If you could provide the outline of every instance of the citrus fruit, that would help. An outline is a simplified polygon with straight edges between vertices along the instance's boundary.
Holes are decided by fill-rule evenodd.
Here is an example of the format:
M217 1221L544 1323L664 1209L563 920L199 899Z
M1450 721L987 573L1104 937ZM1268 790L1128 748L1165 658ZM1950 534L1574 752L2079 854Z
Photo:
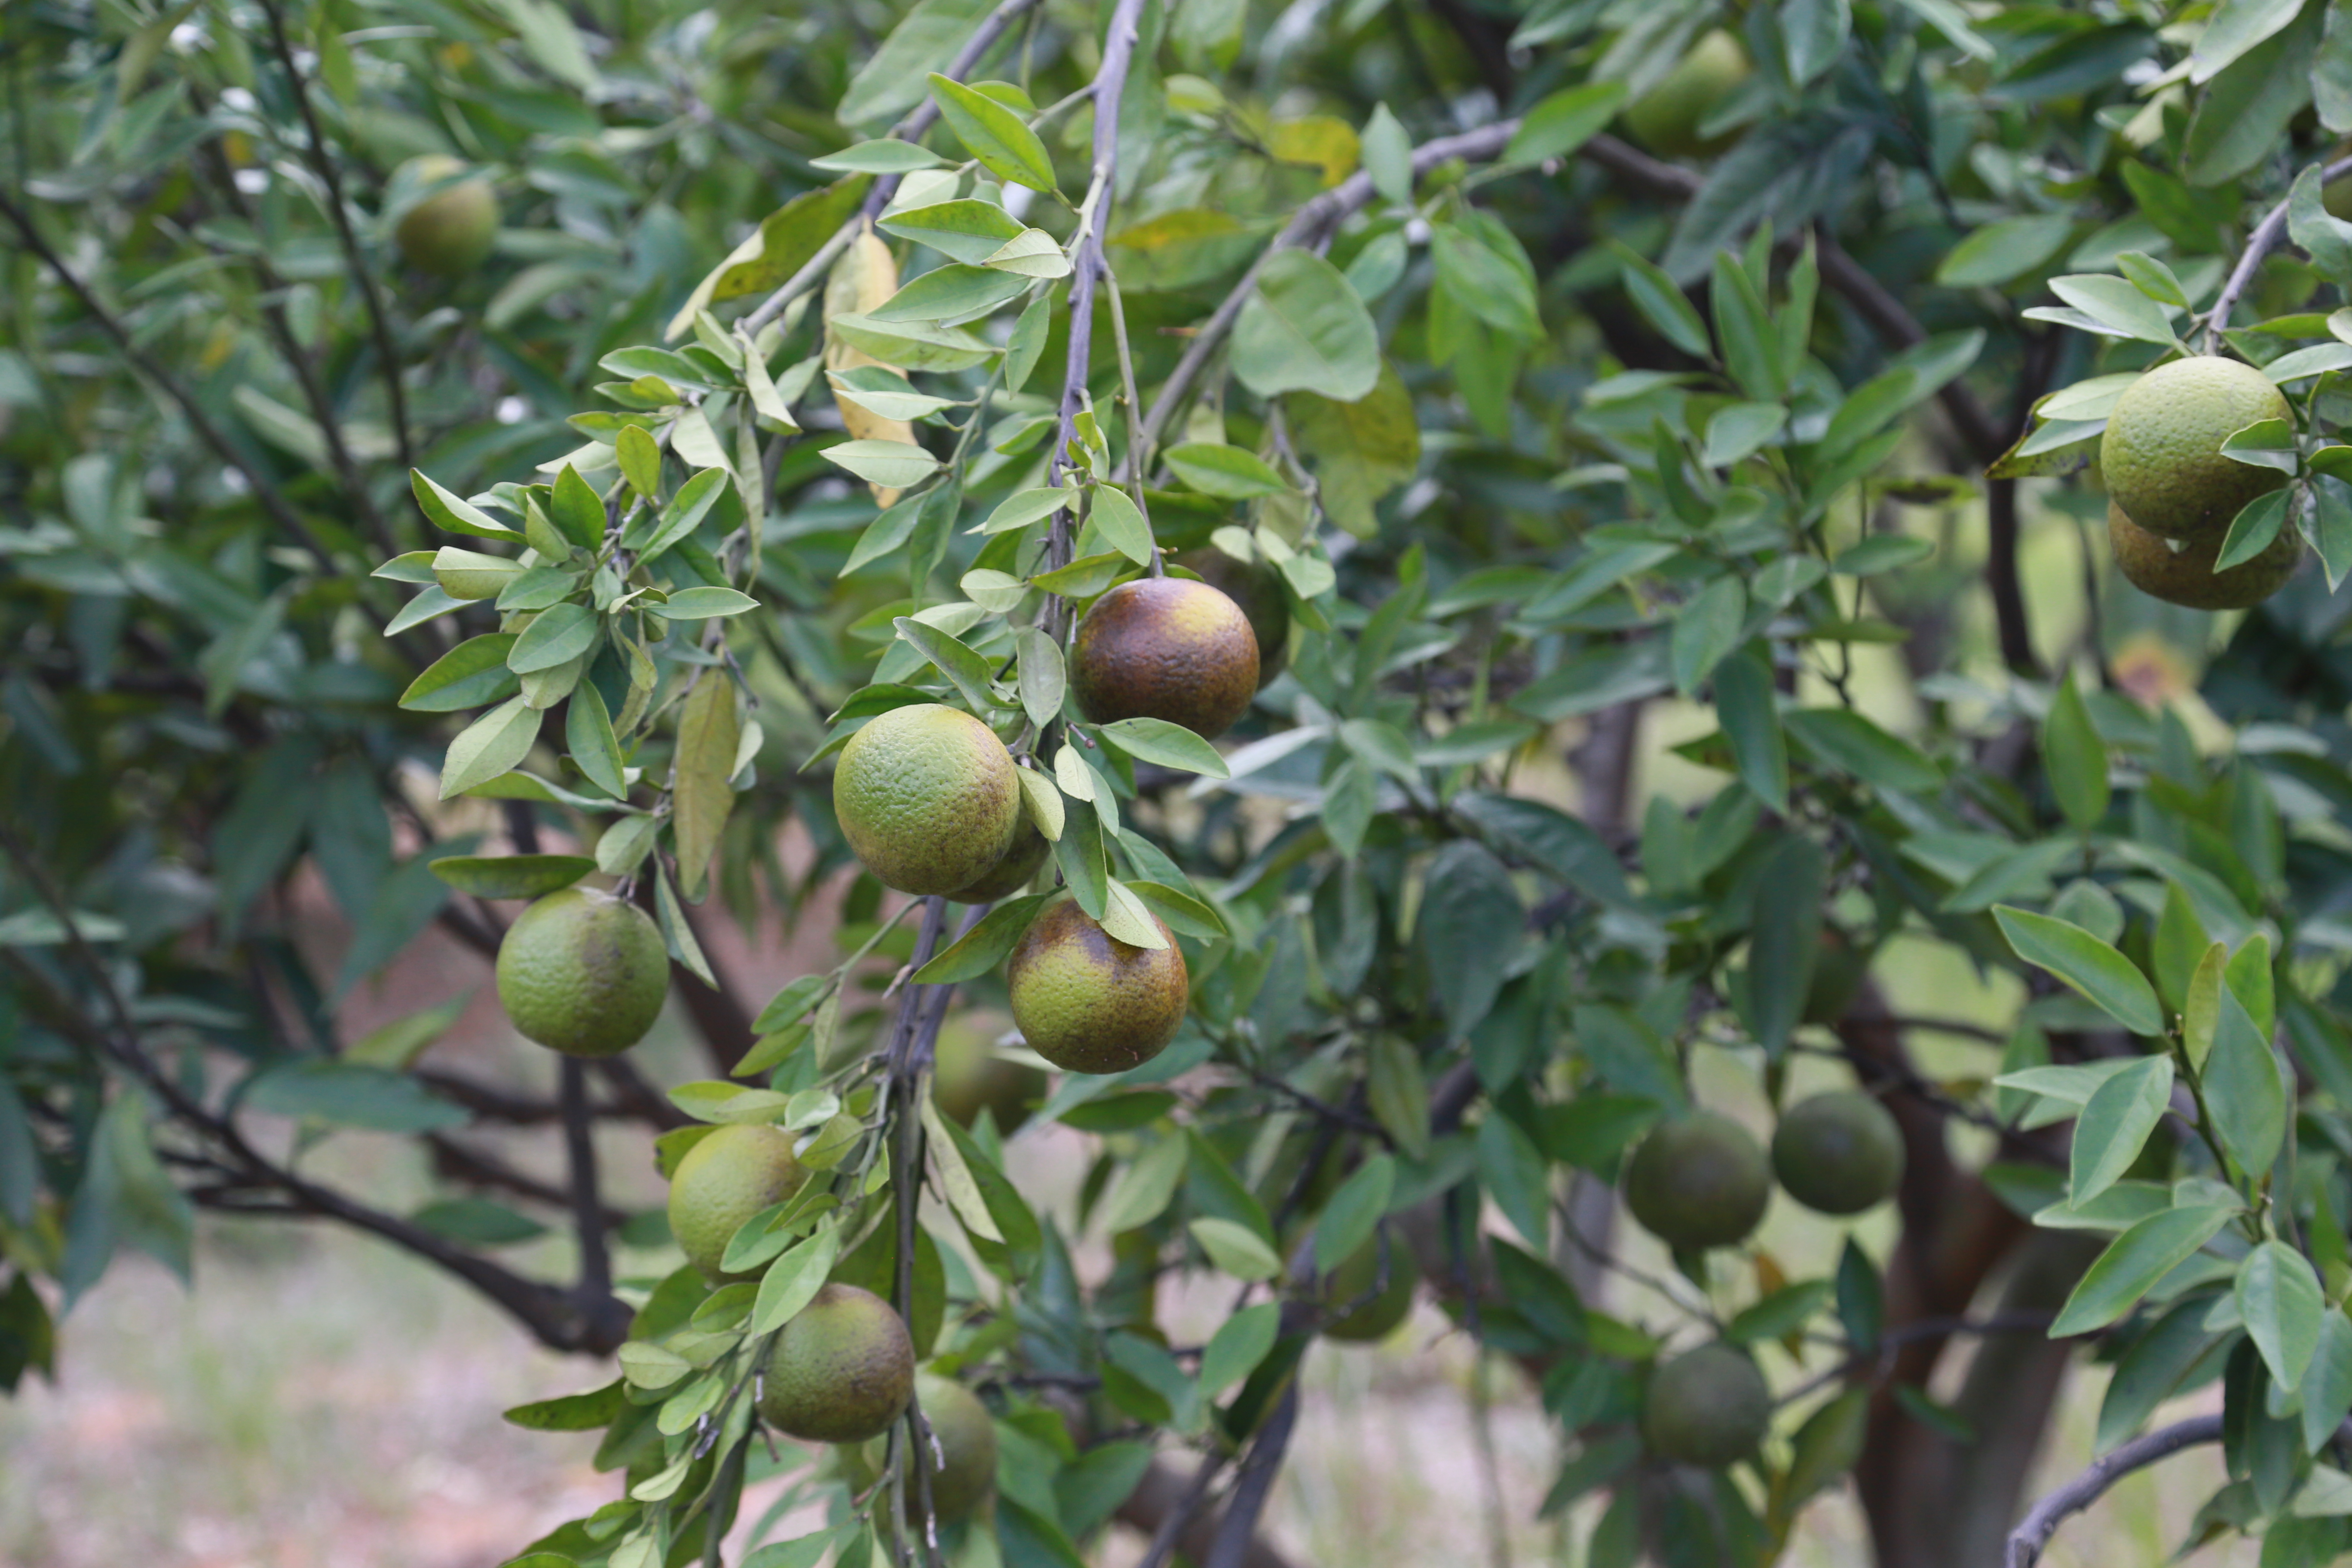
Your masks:
M751 1274L728 1274L719 1268L726 1247L739 1227L761 1211L793 1195L808 1179L794 1155L793 1138L772 1125L730 1124L719 1126L698 1141L680 1160L671 1181L667 1210L672 1234L695 1267L714 1282L751 1278Z
M1024 1123L1046 1093L1048 1076L1037 1068L1000 1056L976 1030L953 1027L943 1030L936 1044L932 1095L942 1114L961 1126L971 1127L985 1109L1001 1134L1009 1134Z
M1705 33L1666 76L1625 109L1622 120L1634 139L1663 158L1707 157L1722 151L1738 139L1738 129L1710 139L1701 135L1699 127L1753 71L1745 47L1728 32L1719 28Z
M2212 570L2227 534L2216 534L2202 542L2174 547L2169 542L2136 525L2119 506L2110 503L2108 520L2111 548L2119 572L2134 586L2158 599L2191 608L2210 611L2247 608L2274 595L2293 575L2304 557L2303 539L2292 521L2284 521L2274 541L2256 556L2221 573Z
M955 893L993 870L1013 845L1023 810L1013 759L992 731L967 713L933 702L892 709L874 719L847 741L834 774L834 804L844 835L861 861L887 887L919 895Z
M658 1016L667 992L669 961L661 934L652 920L633 904L605 891L575 887L547 895L527 908L503 937L496 962L496 989L510 1021L526 1037L568 1055L587 1058L613 1057L640 1041Z
M1813 1096L1787 1110L1780 1118L1771 1142L1772 1166L1781 1186L1801 1204L1823 1214L1843 1215L1862 1213L1890 1197L1900 1183L1905 1165L1905 1149L1899 1126L1891 1113L1873 1096L1855 1090L1841 1090Z
M1772 1405L1769 1386L1751 1359L1740 1351L1719 1342L1707 1344L1657 1366L1651 1375L1642 1411L1642 1432L1651 1450L1663 1458L1695 1466L1721 1468L1752 1452L1769 1429Z
M929 1373L919 1375L915 1387L922 1415L938 1446L938 1455L919 1454L929 1471L929 1484L933 1513L940 1522L951 1524L970 1517L992 1491L997 1462L997 1443L992 1418L978 1396L958 1383ZM913 1465L908 1466L903 1485L910 1518L919 1520L921 1511L921 1481Z
M1178 578L1140 578L1118 586L1097 598L1079 624L1071 652L1070 682L1080 710L1097 724L1146 716L1178 724L1206 739L1221 734L1246 710L1259 683L1259 650L1249 620L1233 598L1204 583Z
M495 241L499 217L497 197L487 177L463 178L469 166L457 159L439 154L412 159L405 167L419 189L457 180L408 205L394 226L394 240L404 259L417 269L445 277L459 277L476 268L487 258Z
M1624 1172L1624 1200L1636 1221L1673 1247L1691 1251L1737 1243L1759 1223L1769 1199L1771 1175L1763 1152L1744 1127L1722 1116L1704 1112L1659 1125L1645 1137L1627 1161Z
M1234 601L1250 625L1257 647L1259 660L1257 685L1261 690L1279 674L1285 660L1290 614L1277 570L1264 562L1241 560L1213 544L1170 554L1169 563L1184 567Z
M1375 1342L1385 1339L1411 1314L1418 1268L1402 1237L1384 1227L1323 1278L1319 1297L1326 1311L1344 1314L1324 1324L1320 1331L1325 1338L1349 1342Z
M1015 827L1012 844L993 866L975 881L951 895L959 901L970 904L990 903L1019 893L1031 882L1050 854L1052 847L1024 811Z
M1135 947L1112 938L1070 898L1046 905L1021 937L1008 962L1008 986L1013 1019L1032 1049L1057 1067L1076 1072L1108 1073L1130 1069L1157 1056L1175 1035L1188 1009L1189 984L1185 963L1165 925L1153 919L1168 945L1157 951Z
M2126 388L2111 411L2100 445L2101 468L2112 500L2139 529L2177 541L2199 543L2221 540L2245 504L2286 484L2288 476L2274 468L2242 464L2221 454L2228 437L2262 420L2292 420L2287 399L2261 372L2242 363L2215 356L2190 356L2150 369Z
M758 1409L770 1425L787 1435L811 1441L854 1444L879 1436L906 1410L913 1390L914 1353L907 1330L897 1311L878 1296L855 1286L829 1282L778 1332L764 1367Z

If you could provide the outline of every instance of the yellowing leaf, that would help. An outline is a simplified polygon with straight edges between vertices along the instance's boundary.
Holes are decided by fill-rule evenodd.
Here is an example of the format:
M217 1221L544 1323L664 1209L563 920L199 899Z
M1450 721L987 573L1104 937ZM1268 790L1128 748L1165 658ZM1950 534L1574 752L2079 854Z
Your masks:
M709 862L734 803L730 784L742 728L734 687L720 670L707 670L687 700L680 721L673 793L673 818L681 890L689 899L699 899L706 884Z
M830 323L840 315L864 315L885 303L898 291L898 275L892 251L867 224L835 265L824 291L824 314L827 326L824 360L827 371L840 372L884 363L832 332ZM914 445L913 426L905 420L884 418L835 389L835 402L851 438ZM888 509L902 493L898 489L875 484L869 486L879 508Z
M1320 183L1326 189L1336 185L1355 171L1361 154L1358 132L1345 121L1330 116L1314 115L1275 124L1267 138L1267 147L1279 162L1311 165L1318 168Z

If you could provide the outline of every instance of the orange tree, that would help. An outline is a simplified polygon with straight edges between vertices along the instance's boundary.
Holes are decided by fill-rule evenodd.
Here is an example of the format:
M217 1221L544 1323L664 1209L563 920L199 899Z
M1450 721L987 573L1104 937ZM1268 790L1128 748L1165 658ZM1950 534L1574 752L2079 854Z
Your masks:
M2352 228L2328 211L2335 138L2352 130L2352 23L2322 0L1973 7L1939 0L1353 0L1348 5L945 0L819 7L138 0L10 12L0 335L0 1375L50 1368L61 1317L126 1246L187 1268L196 1207L354 1226L465 1279L542 1342L605 1364L595 1391L510 1413L520 1426L598 1431L614 1500L517 1554L530 1568L718 1561L735 1529L756 1563L1072 1563L1115 1515L1150 1531L1149 1563L1272 1562L1256 1531L1318 1340L1377 1337L1420 1295L1527 1376L1560 1433L1557 1484L1592 1563L1769 1562L1811 1500L1851 1483L1887 1564L2031 1563L2063 1518L2131 1468L2218 1442L2229 1473L2194 1531L2263 1533L2264 1563L2326 1563L2351 1543L2345 951L2347 446ZM354 1039L339 1003L432 925L492 955L524 900L555 896L505 989L520 1028L565 1048L552 1098L438 1063L444 1006ZM2121 412L2116 533L2136 579L2193 600L2249 562L2276 595L2231 621L2156 602L2105 569L2095 459L2143 371L2190 353L2225 358L2248 409L2181 450L2226 508L2167 542ZM804 907L856 847L876 868L846 880L839 963L749 997L706 957L709 921ZM870 816L844 747L889 714L961 743L988 802ZM612 1241L658 1260L661 1218L615 1211L595 1168L599 1121L644 1130L703 1268L615 1279ZM417 1139L446 1191L405 1214L310 1173L306 1150L352 1126ZM2069 1364L2112 1363L2093 1468L2038 1503L2020 1495ZM1113 633L1195 578L1232 598L1222 660L1171 675ZM1039 1058L1008 1042L1009 1095L927 1092L958 1007L1008 1000ZM716 1078L657 1087L631 1063L655 936ZM1076 1129L1096 1152L1075 1205L1037 1207L1003 1173L1022 1120ZM1769 1204L1863 1212L1892 1191L1895 1216L1802 1264L1756 1241ZM803 1344L857 1342L879 1381L864 1424L810 1417ZM313 873L352 931L332 973L296 943L290 879ZM745 1483L778 1474L828 1522L792 1542L738 1513ZM548 1128L569 1179L535 1179L468 1135L501 1121ZM1210 1278L1230 1310L1179 1343L1156 1321L1161 1287ZM529 1278L496 1248L559 1226L578 1240L570 1278ZM1119 1034L1099 1014L1175 975L1183 1006ZM1028 833L1049 844L968 900L964 872ZM2218 1384L2221 1414L2150 1426L2162 1404ZM775 851L788 821L816 847L797 875Z

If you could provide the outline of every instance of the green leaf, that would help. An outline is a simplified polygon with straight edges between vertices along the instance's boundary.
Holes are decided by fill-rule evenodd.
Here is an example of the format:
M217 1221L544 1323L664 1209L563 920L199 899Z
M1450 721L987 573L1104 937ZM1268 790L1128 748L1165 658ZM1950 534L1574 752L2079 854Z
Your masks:
M1507 870L1482 844L1457 839L1438 851L1427 868L1417 921L1418 936L1451 1038L1465 1037L1492 1009L1507 973L1523 941L1526 920L1524 905Z
M1024 627L1015 637L1018 652L1016 673L1017 686L1024 711L1040 731L1060 716L1066 690L1066 668L1061 647L1052 636L1039 627Z
M2234 991L2226 985L2220 989L2213 1044L2201 1069L2203 1094L2218 1138L2249 1180L2258 1182L2267 1177L2283 1146L2288 1129L2289 1101L2268 1037L2259 1028Z
M1570 155L1608 125L1626 99L1626 84L1621 81L1594 81L1550 94L1526 112L1505 152L1504 161L1510 163L1538 163Z
M824 449L822 457L870 483L888 489L906 489L925 481L940 470L939 461L921 447L908 442L876 439L862 439L840 443Z
M986 315L1029 288L1028 279L1014 273L951 262L918 276L870 313L868 319L876 322L926 321L953 323ZM893 398L877 401L868 394L856 399L872 411L887 417L915 418L950 405L953 400L914 395L903 377L890 375L901 406L892 406ZM828 374L837 388L853 378L878 380L890 374L877 366Z
M1829 866L1823 850L1811 838L1795 833L1785 837L1760 868L1754 889L1754 910L1749 963L1749 1008L1757 1038L1769 1059L1777 1061L1785 1054L1790 1036L1804 1015L1821 942L1822 910L1827 889Z
M2247 174L2284 142L2290 123L2311 100L2311 67L2319 39L2322 6L2304 5L2295 20L2240 53L2208 82L2198 101L2182 146L2181 161L2192 186L2218 185Z
M901 174L942 166L946 161L918 143L887 138L863 142L835 153L810 160L811 167L833 173L882 174Z
M1356 1170L1330 1197L1315 1226L1314 1267L1318 1274L1330 1274L1370 1240L1379 1219L1387 1211L1395 1179L1395 1162L1388 1155L1374 1155Z
M2006 905L1994 905L1992 911L2003 934L2019 957L2051 973L2133 1033L2153 1038L2164 1033L2162 1014L2154 989L2129 959L2089 932L2064 921Z
M440 778L439 798L446 800L519 767L536 739L542 716L540 710L528 707L522 696L515 696L481 716L449 744Z
M1531 279L1510 260L1494 251L1473 234L1454 225L1440 223L1431 228L1431 248L1438 287L1474 317L1507 336L1530 341L1540 338L1543 331Z
M1158 719L1136 718L1118 721L1098 727L1102 736L1130 755L1146 762L1221 779L1231 776L1225 760L1209 742L1181 726Z
M306 1060L276 1067L255 1076L246 1087L240 1101L248 1110L369 1131L396 1133L417 1133L461 1126L472 1119L467 1111L438 1097L410 1075L364 1064L336 1060Z
M1236 322L1228 352L1234 374L1256 396L1270 397L1290 391L1311 392L1346 404L1371 392L1381 371L1377 330L1360 298L1332 264L1303 248L1286 248L1268 255Z
M1539 1253L1549 1255L1550 1246L1549 1223L1551 1206L1548 1169L1540 1151L1509 1117L1491 1109L1479 1126L1474 1144L1480 1183L1515 1228Z
M2214 571L2225 571L2253 559L2272 544L2285 523L2294 492L2291 488L2282 488L2255 498L2237 514L2215 562Z
M625 532L624 544L637 552L640 563L649 563L691 536L719 498L730 477L726 469L715 468L701 470L689 479L657 516L640 515Z
M930 93L954 135L982 165L1007 181L1044 193L1056 188L1052 161L1038 136L1012 110L971 88L936 72L929 77Z
M1738 575L1727 574L1715 580L1693 596L1674 620L1670 639L1675 686L1685 697L1695 696L1724 658L1738 647L1748 612L1748 595Z
M2352 1415L2352 1321L2340 1307L2323 1310L2313 1352L2301 1386L2303 1428L2306 1450L2315 1452L2333 1436L2347 1415Z
M2137 1223L2110 1244L2076 1286L2048 1331L2053 1340L2089 1332L2118 1321L2164 1276L2191 1257L2227 1225L2237 1211L2221 1206L2187 1206L2168 1210Z
M1715 349L1705 324L1696 309L1667 273L1622 244L1612 240L1610 247L1623 270L1623 279L1629 297L1647 321L1676 347L1700 360L1712 362Z
M1254 1372L1273 1348L1279 1331L1281 1310L1279 1303L1267 1301L1244 1309L1220 1325L1202 1351L1198 1384L1203 1398L1213 1397ZM1227 1225L1231 1222L1204 1220L1194 1222L1196 1230L1202 1225Z
M824 187L802 194L772 215L695 288L668 323L665 332L674 339L688 330L698 312L713 303L778 289L803 268L856 211L872 182L869 175L853 174ZM616 374L639 374L634 370Z
M509 654L509 668L520 675L551 669L581 658L595 646L601 628L601 618L586 605L566 602L540 613L521 633Z
M574 763L592 784L617 800L625 799L627 792L624 756L604 700L593 681L583 680L573 689L568 702L565 747Z
M605 503L571 465L566 462L554 483L550 511L551 519L572 545L593 552L601 546L605 530Z
M1171 447L1161 455L1172 472L1188 487L1202 494L1226 500L1246 500L1280 493L1287 489L1279 475L1264 460L1243 448L1221 443L1192 442Z
M798 1314L813 1299L825 1282L839 1254L840 1231L830 1225L781 1255L767 1269L762 1278L747 1331L755 1337L771 1333Z
M502 1413L502 1419L525 1429L541 1431L592 1431L608 1426L625 1407L625 1383L617 1380L592 1392L539 1401L509 1408Z
M2120 336L2171 346L2178 342L2171 324L2171 312L2125 279L2095 274L2060 276L2050 280L2050 289L2069 304Z
M722 586L700 586L680 589L668 595L665 603L646 605L648 610L670 621L695 621L737 616L760 607L758 600L733 588Z
M399 700L399 707L414 711L445 712L461 710L499 701L514 694L519 681L506 662L517 640L515 634L499 633L472 637L452 648L417 676Z
M2074 1131L2068 1203L2078 1210L2115 1184L2136 1160L2167 1110L2174 1074L2169 1057L2157 1056L2142 1058L2107 1079L2085 1102Z
M1008 242L1023 233L1026 226L997 205L978 200L960 199L893 214L877 220L879 229L941 251L956 261L972 265L983 264Z
M1237 1279L1253 1281L1271 1279L1282 1271L1281 1258L1246 1225L1223 1217L1204 1216L1192 1220L1187 1228L1216 1268ZM1213 1394L1223 1384L1203 1391Z
M1765 657L1752 646L1723 659L1714 674L1717 712L1741 781L1769 807L1785 815L1789 806L1789 780L1786 742L1780 721L1770 670Z
M916 984L948 984L975 978L992 970L1008 956L1033 921L1037 910L1053 895L1039 893L1003 901L955 942L931 959L912 977Z
M1089 521L1104 541L1130 561L1148 566L1156 554L1152 532L1143 514L1125 490L1115 485L1101 482L1089 488L1091 505Z
M825 325L833 336L889 364L907 369L950 373L978 366L999 352L993 345L961 328L930 322L879 320L869 316L845 313L831 317ZM824 456L832 458L845 447L868 449L868 461L914 461L906 452L873 451L874 447L895 448L907 444L871 441L845 443L826 449Z
M2110 794L2105 747L2096 731L2070 671L2052 700L2042 731L2043 759L2052 791L2067 820L2079 831L2089 832L2105 817Z
M526 542L523 532L502 524L444 488L419 470L411 470L412 491L428 521L446 531L518 543Z
M672 784L672 817L676 860L681 892L690 900L701 897L710 860L735 801L731 784L741 739L741 717L736 689L721 669L708 669L685 701L678 726Z
M1941 769L1910 742L1889 733L1859 711L1843 708L1790 710L1781 716L1786 731L1816 763L1840 770L1876 788L1904 793L1917 793L1937 789L1945 780Z
M2241 1262L2234 1280L2234 1296L2246 1330L2280 1389L2292 1392L2299 1389L2316 1348L2326 1305L2321 1284L2310 1263L2299 1253L2276 1240L2266 1240L2254 1247Z
M988 661L946 630L902 616L892 622L899 636L943 674L975 711L983 714L998 705L992 689L992 671Z
M1936 283L1953 288L1998 287L2036 272L2064 247L2074 229L2074 218L2063 213L2008 218L1974 229L1947 255L1935 275Z
M456 889L484 899L530 900L569 887L596 868L593 859L586 857L554 854L445 857L429 862L432 873Z

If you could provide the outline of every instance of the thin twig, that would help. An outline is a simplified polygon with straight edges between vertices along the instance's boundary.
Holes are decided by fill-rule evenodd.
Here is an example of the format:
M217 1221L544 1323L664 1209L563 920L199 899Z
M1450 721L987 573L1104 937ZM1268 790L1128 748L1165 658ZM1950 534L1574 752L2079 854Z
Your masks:
M361 293L387 392L389 417L398 462L404 474L413 467L401 365L382 298L351 222L338 167L330 152L308 89L285 30L283 16L277 0L261 0L275 53L284 70L307 132L310 163L325 187L330 215L344 256L347 269Z
M878 177L868 191L858 214L841 226L814 256L740 323L746 333L755 333L782 313L790 303L814 286L866 223L879 216L898 191L902 178L897 174ZM940 74L961 83L1013 22L1043 0L1002 0ZM885 139L912 141L919 137L940 116L936 101L927 94L923 100L887 132Z
M2091 1464L2073 1480L2040 1500L2008 1536L2004 1568L2032 1568L2062 1521L2069 1515L2084 1510L2121 1478L2189 1447L2221 1440L2224 1416L2215 1414L2187 1419L2126 1444Z
M1296 1380L1291 1382L1256 1435L1236 1477L1235 1485L1203 1568L1243 1568L1256 1526L1296 1428L1299 1398Z

